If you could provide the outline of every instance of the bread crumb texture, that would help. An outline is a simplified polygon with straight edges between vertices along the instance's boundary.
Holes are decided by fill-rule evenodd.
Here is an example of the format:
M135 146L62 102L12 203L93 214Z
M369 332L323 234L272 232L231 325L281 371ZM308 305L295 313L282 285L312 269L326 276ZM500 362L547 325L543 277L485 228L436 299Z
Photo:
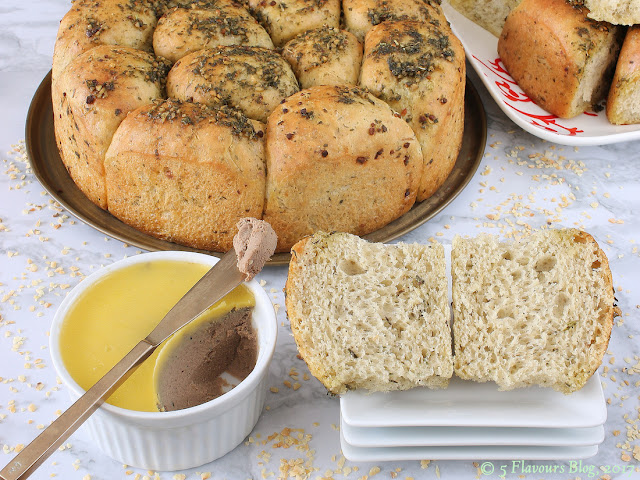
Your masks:
M551 387L567 394L581 388L600 365L607 347L616 311L611 275L605 254L590 235L575 229L539 231L517 243L499 243L495 237L482 235L474 239L454 238L452 254L455 372L460 378L481 381L495 381L503 391L534 384Z
M292 330L300 352L311 372L332 393L343 393L348 390L362 388L372 391L402 390L418 386L446 387L453 372L444 253L442 245L387 245L371 243L352 235L341 233L318 233L294 245L286 289L286 304Z

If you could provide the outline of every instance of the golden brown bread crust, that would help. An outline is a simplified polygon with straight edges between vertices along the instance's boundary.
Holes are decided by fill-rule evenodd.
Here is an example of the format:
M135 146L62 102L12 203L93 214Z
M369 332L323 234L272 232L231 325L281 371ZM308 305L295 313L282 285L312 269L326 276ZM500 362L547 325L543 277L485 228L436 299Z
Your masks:
M164 95L164 84L169 64L146 53L132 48L100 45L82 54L72 61L57 80L52 91L56 137L63 161L73 180L91 201L102 208L108 207L104 178L104 156L119 124L126 117L127 113Z
M571 118L594 106L606 95L619 46L621 29L604 22L597 22L587 17L588 10L565 0L524 0L507 18L498 43L498 52L506 68L517 83L534 102L546 110L562 118ZM595 56L604 51L609 57L605 66L594 71L590 67ZM584 87L593 83L593 89Z
M414 133L404 121L395 115L388 105L357 87L339 86L317 86L302 91L290 97L270 115L267 124L266 156L268 173L264 219L272 225L278 236L278 251L286 251L299 239L318 230L334 230L363 235L379 228L408 211L414 203L422 169L421 150Z
M387 21L372 28L365 38L365 54L359 83L375 95L385 101L404 118L414 131L421 145L424 158L424 166L417 200L421 201L431 196L444 182L453 168L461 146L464 124L465 52L460 42L451 32L448 26L442 27L419 21L404 20L400 21Z
M90 200L105 209L109 208L104 166L104 157L117 127L129 112L166 96L165 80L170 61L146 53L152 46L152 38L158 15L165 15L155 33L169 32L171 39L183 39L164 52L177 59L193 40L203 41L219 32L224 36L220 41L244 42L248 3L265 24L275 28L274 38L283 39L309 27L318 27L315 32L302 33L297 41L293 41L286 52L306 85L356 82L362 55L361 46L350 32L337 30L340 8L340 0L279 0L267 3L256 0L77 0L61 24L54 59L52 93L56 135L61 156L74 181ZM239 107L251 118L264 122L279 103L298 91L298 81L286 60L272 49L242 45L229 45L191 53L177 62L169 75L169 94L178 99L222 107L228 105ZM377 137L371 143L367 133L364 140L348 139L347 143L355 144L364 151L354 159L365 159L357 168L350 164L336 176L328 171L334 158L331 154L318 172L308 166L315 162L316 146L307 151L300 145L299 178L317 175L326 182L325 191L336 188L348 191L337 209L313 212L327 230L343 228L362 234L377 229L408 210L417 196L417 183L424 167L415 165L413 153L421 151L419 145L411 146L410 165L391 172L382 167L386 150L398 154L395 136L386 144ZM438 25L439 0L368 0L373 8L370 21L377 24L384 19L415 15ZM273 190L271 214L282 216L283 231L288 217L275 207L301 195L295 186L290 193L281 179L274 178L274 185L285 190ZM333 143L332 129L337 117L355 117L350 111L353 107L339 102L323 127ZM308 219L297 219L287 245L315 229ZM359 188L352 191L346 187L349 172L363 175ZM378 195L374 200L365 189L366 181L373 187L393 192L388 198ZM362 194L370 204L364 209L344 204L348 197L354 204L359 198ZM301 208L320 208L323 193L319 191L316 200L301 204ZM365 111L361 119L377 131L380 118L368 118ZM161 231L155 226L145 227L131 215L131 222L142 230ZM446 155L438 151L449 142L432 147L435 157ZM205 241L187 239L181 243L203 245ZM303 182L314 183L313 188L322 188L307 177ZM249 17L253 27L262 28ZM376 153L380 158L367 163ZM112 42L134 47L114 46Z
M290 40L300 33L326 25L338 28L340 21L340 0L248 0L250 11L269 33L276 47L281 47Z
M640 24L630 28L627 33L619 56L611 87L608 96L606 111L609 121L614 124L633 124L640 123Z
M620 309L616 305L615 292L610 268L607 256L596 241L594 237L586 232L575 229L570 229L569 232L573 232L575 243L589 243L593 245L594 253L598 259L599 265L594 264L593 268L598 269L607 286L609 295L602 307L605 311L601 322L595 332L593 338L589 339L590 345L594 345L590 358L589 366L588 370L584 372L584 377L576 379L577 388L565 390L565 393L570 393L581 388L597 370L601 364L608 347L613 326L614 317L621 315Z
M233 237L237 231L236 224L243 217L262 217L265 186L264 146L264 124L248 119L240 111L227 107L219 109L169 99L143 107L128 115L114 136L105 161L106 179L110 213L138 229L153 236L197 248L218 251L226 251L232 248Z
M160 18L153 36L153 47L156 54L175 62L186 55L201 49L227 45L244 45L261 47L273 49L273 44L268 34L249 13L245 8L231 4L221 4L215 8L176 8L168 12Z
M343 0L343 12L346 29L355 35L359 41L363 42L368 31L374 26L386 21L409 20L423 21L443 28L448 26L448 22L442 10L440 0Z
M148 52L152 51L152 38L156 22L155 1L149 0L77 0L61 21L54 49L52 72L52 78L54 82L70 62L82 53L98 45L114 45L125 46Z
M273 50L256 47L240 46L226 46L213 49L204 49L185 56L175 64L168 76L167 89L169 96L182 100L203 103L211 106L222 105L231 105L240 109L250 118L265 122L268 116L279 103L287 97L298 91L298 85L295 76L288 63Z
M363 54L362 45L351 33L332 27L324 26L318 29L310 30L298 35L284 46L282 54L291 66L303 89L316 85L353 85L357 84Z

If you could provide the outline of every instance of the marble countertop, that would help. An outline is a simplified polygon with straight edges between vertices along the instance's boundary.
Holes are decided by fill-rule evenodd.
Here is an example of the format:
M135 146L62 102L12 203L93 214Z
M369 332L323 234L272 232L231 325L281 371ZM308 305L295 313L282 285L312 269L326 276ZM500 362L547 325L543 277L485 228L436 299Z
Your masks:
M610 473L610 478L640 477L640 433L638 426L640 371L640 249L640 145L638 141L600 147L566 147L545 142L519 129L499 111L473 72L470 76L481 95L488 115L488 140L481 166L465 190L443 212L399 240L424 243L434 239L449 245L455 234L475 235L483 231L509 238L550 225L582 228L594 235L609 257L622 318L617 319L600 375L608 405L607 435L597 455L582 462L593 471L571 472L568 462L524 462L525 469L512 469L511 461L494 461L497 478L500 466L507 466L507 478L606 478L607 469L624 469L625 475ZM33 93L49 69L58 22L69 6L65 0L3 0L0 10L0 93L2 109L0 124L0 443L2 466L71 403L66 390L57 379L48 352L48 332L55 312L64 297L83 277L122 258L140 253L139 249L110 238L75 219L47 194L29 169L23 144L26 113ZM481 478L482 473L472 461L412 461L357 463L343 460L339 442L339 400L330 396L316 379L302 380L298 390L287 387L291 367L302 375L309 372L298 356L284 308L283 289L287 272L285 267L267 268L259 277L278 309L279 339L268 382L277 392L267 392L266 408L250 438L226 456L210 464L185 472L149 472L119 464L99 451L80 429L31 478L96 479L193 479L296 478L294 466L299 463L315 469L307 478ZM279 448L271 436L287 428L304 430L306 448ZM532 474L533 466L565 465L564 474Z

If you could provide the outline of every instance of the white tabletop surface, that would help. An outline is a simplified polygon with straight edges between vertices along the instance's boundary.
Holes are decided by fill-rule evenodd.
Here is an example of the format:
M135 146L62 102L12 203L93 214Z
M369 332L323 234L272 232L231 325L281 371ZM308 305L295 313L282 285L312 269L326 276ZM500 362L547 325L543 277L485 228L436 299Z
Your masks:
M638 426L640 371L640 248L640 141L600 147L564 147L548 143L520 130L498 110L476 77L472 75L488 114L488 140L482 165L464 192L437 217L403 237L402 241L424 243L434 239L449 245L454 235L486 232L508 237L550 225L582 228L594 235L609 256L617 298L623 314L616 323L600 375L609 404L604 441L597 456L582 462L583 472L574 472L568 462L524 462L524 467L496 461L494 479L503 465L509 478L594 478L625 467L626 475L610 473L611 478L639 477L640 437ZM121 258L139 253L138 249L109 238L87 226L56 205L31 173L23 151L25 117L32 95L49 68L58 22L68 8L66 0L2 0L0 7L0 395L0 467L70 404L65 387L57 382L48 351L48 331L55 312L65 295L86 275ZM210 464L186 472L150 472L124 466L101 453L80 430L34 474L31 478L96 479L185 478L189 479L300 478L479 478L483 476L472 461L392 462L356 463L342 460L339 442L339 399L330 396L316 379L301 380L308 370L297 354L283 306L278 312L280 335L268 382L278 393L267 393L266 408L250 438L228 455ZM274 303L282 306L286 267L268 268L259 276ZM283 449L270 436L287 428L303 429L308 447ZM562 465L563 474L529 474L535 466ZM286 386L292 366L299 372L300 389L294 390ZM285 466L301 463L313 472L297 477Z

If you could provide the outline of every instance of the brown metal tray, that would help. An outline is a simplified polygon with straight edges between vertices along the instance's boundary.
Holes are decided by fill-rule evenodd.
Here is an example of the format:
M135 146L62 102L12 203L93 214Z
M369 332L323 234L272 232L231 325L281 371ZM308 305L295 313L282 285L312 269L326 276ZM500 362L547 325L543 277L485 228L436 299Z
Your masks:
M141 232L124 223L88 200L73 182L61 160L55 140L51 93L51 72L42 81L33 98L27 116L25 136L27 150L33 171L40 182L50 195L78 219L109 236L149 251L170 250L194 251L219 256L223 253L200 250L156 238ZM382 228L363 237L373 242L387 242L395 239L421 225L444 209L465 187L473 176L482 158L486 141L486 116L481 100L474 86L467 77L465 100L465 125L462 147L452 172L440 189L430 198L420 203L416 203L410 211ZM290 259L290 253L277 253L270 260L269 265L286 265Z

